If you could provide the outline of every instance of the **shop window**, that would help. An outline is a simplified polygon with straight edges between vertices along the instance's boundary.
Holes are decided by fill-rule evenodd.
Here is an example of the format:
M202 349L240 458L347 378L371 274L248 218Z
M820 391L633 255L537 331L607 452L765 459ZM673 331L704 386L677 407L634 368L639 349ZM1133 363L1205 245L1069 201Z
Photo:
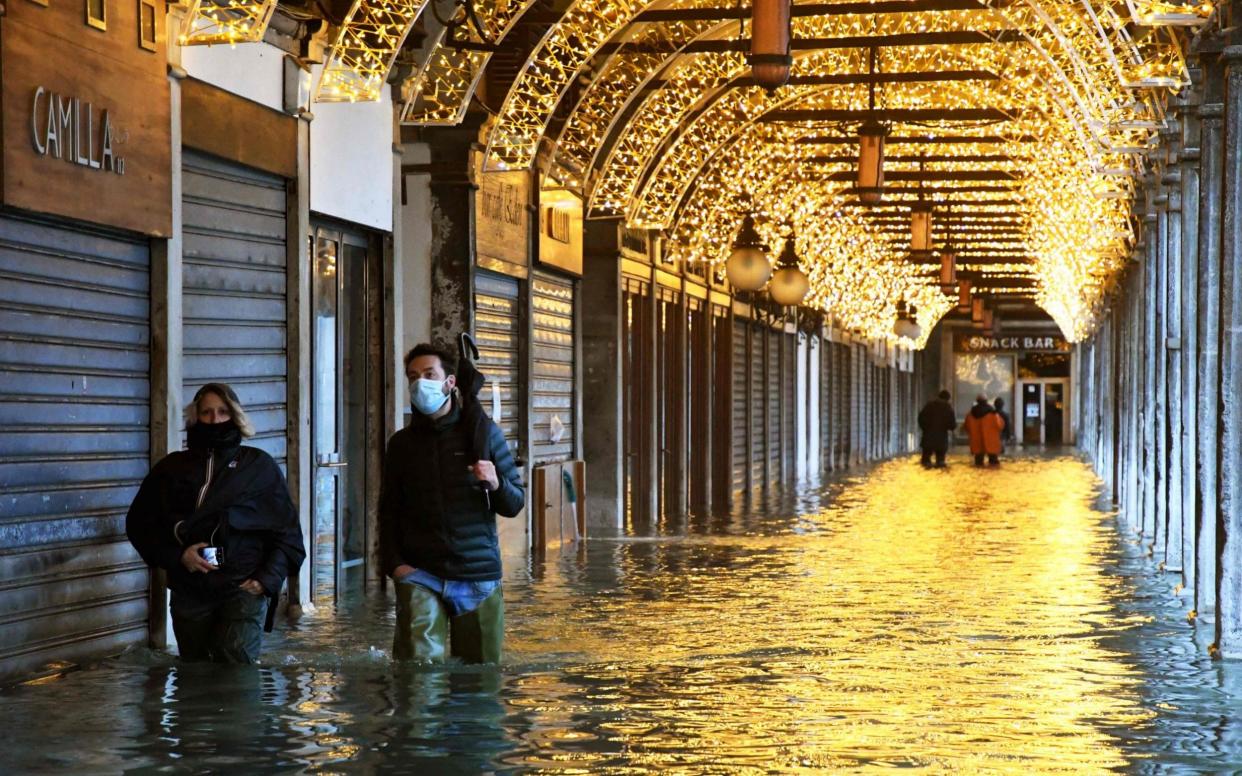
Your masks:
M106 30L106 0L85 0L86 25L101 30Z
M157 43L156 8L154 0L138 0L138 22L139 44L141 48L152 52L156 51Z
M1070 353L1052 353L1030 352L1022 354L1018 363L1019 378L1069 377L1071 372Z

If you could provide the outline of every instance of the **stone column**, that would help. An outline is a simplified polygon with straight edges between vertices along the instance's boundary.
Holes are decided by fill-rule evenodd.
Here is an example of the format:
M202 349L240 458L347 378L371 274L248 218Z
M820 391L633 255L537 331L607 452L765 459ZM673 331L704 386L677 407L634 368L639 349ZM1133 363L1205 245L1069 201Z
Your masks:
M1157 342L1156 300L1158 296L1159 231L1157 214L1152 206L1144 216L1144 231L1145 255L1143 265L1142 306L1143 343L1142 362L1142 444L1143 458L1141 479L1142 491L1142 532L1148 547L1152 548L1156 533L1157 515L1156 478L1158 474L1157 415L1157 372L1159 365Z
M1216 620L1217 644L1225 656L1242 656L1242 462L1238 453L1242 448L1242 328L1242 175L1237 174L1242 167L1242 46L1229 46L1224 51L1225 71L1222 211L1221 216L1221 372L1221 429L1220 486L1218 607Z
M481 119L469 115L458 127L423 129L422 138L430 150L429 185L431 203L431 299L430 332L432 341L451 347L460 333L474 331L473 270L475 263L475 193L477 188L473 166L473 152L477 151Z
M1165 517L1164 565L1166 571L1180 574L1182 570L1182 442L1181 280L1182 264L1182 217L1180 153L1180 123L1164 134L1168 153L1168 161L1162 183L1167 192L1167 213L1164 240L1165 261L1162 274L1165 293L1158 303L1163 307L1164 339L1161 344L1166 363L1164 373L1165 387L1164 394L1165 454L1161 460L1165 473L1162 505Z
M1162 565L1165 557L1168 520L1168 435L1169 417L1166 399L1168 353L1166 347L1166 302L1168 283L1168 194L1162 185L1164 163L1154 174L1157 195L1153 198L1156 208L1154 274L1151 289L1152 297L1149 301L1149 310L1153 317L1154 336L1152 344L1154 348L1153 392L1154 402L1151 406L1154 427L1152 452L1154 456L1152 487L1154 491L1154 533L1150 536L1153 555Z
M580 289L581 306L587 313L582 316L582 374L583 396L590 398L582 402L583 428L583 452L590 480L585 492L588 527L620 528L624 521L624 395L622 387L622 346L623 328L620 262L619 223L615 220L591 220L584 223L584 271Z
M1196 477L1198 408L1195 399L1198 383L1196 369L1198 334L1196 299L1198 263L1199 209L1199 129L1198 104L1193 91L1188 90L1181 104L1182 126L1182 149L1179 157L1182 231L1181 249L1182 255L1180 309L1181 346L1179 353L1181 364L1181 423L1182 427L1181 488L1182 495L1181 514L1183 584L1185 592L1193 603L1198 576L1196 551L1197 535ZM1195 82L1200 78L1195 70Z
M1223 182L1223 77L1219 58L1213 54L1202 58L1204 87L1200 109L1200 181L1198 249L1199 265L1196 282L1196 316L1198 335L1196 404L1198 408L1196 464L1196 509L1198 516L1196 610L1201 613L1215 612L1217 590L1217 546L1220 372L1220 343L1221 201Z

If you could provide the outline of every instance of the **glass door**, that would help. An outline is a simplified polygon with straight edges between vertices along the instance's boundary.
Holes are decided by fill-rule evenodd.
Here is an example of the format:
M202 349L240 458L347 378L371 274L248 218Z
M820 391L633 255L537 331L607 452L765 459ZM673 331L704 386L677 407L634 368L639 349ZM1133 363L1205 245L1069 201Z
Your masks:
M1025 383L1022 388L1022 444L1027 445L1038 445L1043 443L1043 398L1042 385L1038 383Z
M1044 415L1045 445L1060 445L1064 443L1065 393L1065 382L1049 382L1044 385Z
M364 587L367 550L367 505L368 415L370 312L368 308L370 251L367 238L323 227L316 229L313 288L312 357L312 429L314 464L313 505L312 599L317 603L335 602L348 590Z

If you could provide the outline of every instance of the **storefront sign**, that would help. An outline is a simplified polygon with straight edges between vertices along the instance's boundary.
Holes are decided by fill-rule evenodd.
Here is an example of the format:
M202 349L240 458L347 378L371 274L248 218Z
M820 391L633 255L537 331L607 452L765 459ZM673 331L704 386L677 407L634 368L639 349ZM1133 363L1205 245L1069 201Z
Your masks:
M2 113L0 176L0 201L8 206L154 236L168 236L172 233L170 87L167 73L166 20L162 6L139 3L109 5L106 19L93 27L84 21L81 5L58 3L8 3L0 37L0 106Z
M1069 352L1071 347L1062 335L1045 332L1015 333L1006 333L999 336L991 337L973 332L959 332L954 335L954 351L960 353L1044 352Z
M31 138L36 153L94 169L124 175L126 161L115 153L114 146L114 127L108 110L97 110L88 102L84 103L78 97L70 97L50 92L42 86L37 86L33 95L31 117Z
M582 275L583 250L582 246L583 212L582 200L572 193L563 191L541 191L538 257L542 264L555 267L578 276Z
M478 189L476 193L476 251L480 265L512 274L510 265L523 268L529 266L529 176L523 172L479 173Z

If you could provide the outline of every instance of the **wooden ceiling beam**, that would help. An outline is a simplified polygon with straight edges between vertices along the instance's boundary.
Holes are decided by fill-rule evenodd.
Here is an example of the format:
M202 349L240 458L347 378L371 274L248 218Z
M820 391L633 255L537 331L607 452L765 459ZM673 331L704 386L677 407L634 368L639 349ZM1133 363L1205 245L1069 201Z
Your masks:
M935 135L930 132L926 136L889 136L885 142L886 146L908 144L916 145L925 144L1003 144L1012 142L1023 143L1034 143L1040 141L1035 135L1023 135L1010 138L997 135ZM799 145L857 145L858 141L857 137L852 135L840 135L836 136L804 137L794 141Z
M1005 110L990 107L986 108L890 108L881 112L886 120L900 122L971 121L984 121L995 122L1019 119L1022 113L1021 109ZM761 116L757 121L769 123L810 122L816 121L857 122L865 121L876 116L877 112L866 109L785 109L771 111Z
M1009 2L994 2L985 5L977 0L881 0L877 2L854 2L794 4L790 9L792 17L806 17L823 16L942 12L970 10L983 10L1007 6ZM675 9L653 9L640 12L635 18L635 22L701 21L749 19L752 11L749 5L736 5L728 7Z

